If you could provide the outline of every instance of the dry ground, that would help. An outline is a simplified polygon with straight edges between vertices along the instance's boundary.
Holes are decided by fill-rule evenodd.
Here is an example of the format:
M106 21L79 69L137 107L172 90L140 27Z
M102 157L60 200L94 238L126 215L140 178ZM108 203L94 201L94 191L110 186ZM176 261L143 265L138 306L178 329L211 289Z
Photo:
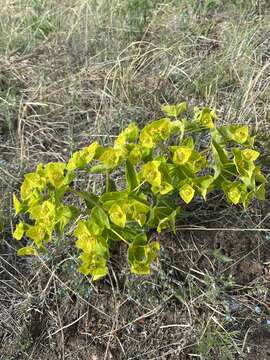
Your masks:
M177 237L165 232L161 239L162 250L151 276L138 278L130 274L125 257L125 249L120 248L110 260L110 274L106 279L94 284L76 272L72 239L67 239L65 244L53 244L50 256L34 259L21 259L16 256L16 242L10 237L16 221L11 204L11 194L18 189L23 173L34 168L39 161L66 160L74 150L96 139L107 144L132 119L141 124L160 116L160 105L166 102L173 103L185 100L192 105L208 104L216 108L223 122L246 122L259 132L257 145L264 153L264 169L269 177L270 151L269 139L270 101L270 5L269 0L163 0L80 0L76 1L30 0L0 0L0 232L0 360L31 359L35 360L76 359L80 360L121 359L202 359L208 360L247 359L270 359L270 247L269 190L265 204L253 203L248 210L227 207L221 198L210 198L207 206L199 203L192 210L193 216L179 223Z

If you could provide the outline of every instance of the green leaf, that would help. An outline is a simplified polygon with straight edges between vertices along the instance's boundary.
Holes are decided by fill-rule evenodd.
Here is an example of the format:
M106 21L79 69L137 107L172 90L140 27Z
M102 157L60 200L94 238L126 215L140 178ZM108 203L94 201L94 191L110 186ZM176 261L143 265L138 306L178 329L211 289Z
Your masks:
M100 207L97 207L97 206L93 208L91 212L90 219L95 221L97 225L98 225L103 229L105 226L108 230L111 227L109 219L105 211Z
M116 203L115 203L110 207L109 212L109 216L111 221L116 225L122 228L124 228L126 223L126 214L125 209L118 204Z
M176 105L163 105L161 108L162 112L167 116L172 117L177 117L181 115L182 113L186 111L188 106L186 102L183 102Z
M174 189L172 185L169 183L165 181L161 181L161 182L160 186L152 186L152 191L155 193L160 193L161 195L165 195L169 193Z
M246 195L246 191L247 187L243 184L239 182L236 181L232 182L228 181L224 181L222 184L222 187L224 192L227 197L228 200L235 205L242 202Z
M67 169L68 171L72 171L78 169L83 169L94 159L97 152L100 147L100 145L96 142L95 142L81 150L74 152L72 156L67 165Z
M91 272L91 273L93 281L96 281L104 277L108 274L108 269L106 265L105 267L102 263L102 266L97 267L97 265Z
M103 174L111 170L111 166L106 164L98 164L93 166L88 170L86 171L90 173L91 174L93 174L98 173Z
M97 240L96 236L91 233L87 225L87 221L79 221L76 228L74 232L74 234L77 238L76 245L77 248L82 250L86 253L90 253L94 244L95 244Z
M193 187L189 184L185 184L180 188L179 193L180 197L184 200L185 203L189 204L193 198L195 194L195 191Z
M228 156L226 150L221 147L215 140L212 140L212 147L214 155L220 162L222 164L226 164L228 161Z
M249 132L248 126L238 126L240 127L235 127L232 132L233 138L237 143L242 144L243 144L248 140Z
M141 226L143 226L145 223L147 219L147 214L149 213L150 209L150 208L149 204L145 204L144 202L136 200L137 199L130 199L127 205L127 216L128 220L134 220Z
M244 159L248 161L253 161L257 160L257 159L260 155L260 153L259 152L252 149L244 149L242 152Z
M241 198L241 193L239 189L237 188L239 187L231 187L228 191L228 199L235 205L239 203Z
M15 193L13 193L13 205L15 210L15 214L18 215L23 209L23 207L21 203L18 199Z
M126 163L126 179L128 187L128 191L130 192L139 187L139 181L137 172L135 166L130 163L131 162L127 160Z
M206 202L206 196L211 189L212 188L211 185L213 184L214 180L215 179L211 176L209 175L207 176L208 175L196 178L196 186L198 189L198 191L200 194L204 199Z
M176 221L176 217L179 212L180 208L175 209L177 210L172 211L169 215L165 217L160 219L157 228L157 232L160 233L161 233L163 229L169 228L174 232L172 233L176 233L175 223Z
M98 206L99 204L99 197L92 193L93 192L85 191L81 191L73 190L72 192L76 195L80 197L84 200L85 200L86 206L90 209L91 209L95 206Z
M176 120L171 122L171 128L170 132L173 136L173 134L178 134L180 135L180 139L184 136L185 128L185 121L181 120Z
M128 192L126 191L119 191L115 192L107 192L102 195L101 196L99 199L102 204L104 204L111 201L126 201L128 198Z
M21 240L23 236L25 231L25 227L24 223L20 221L19 224L17 224L15 231L13 233L13 238L14 238L19 241L20 240Z
M81 264L78 270L85 275L86 275L90 274L92 277L94 281L95 281L107 275L108 271L107 265L106 265L108 257L108 249L101 244L97 242L92 246L90 251L86 253L83 253L79 258L81 262Z
M134 144L132 144L132 148L131 148L129 153L127 159L132 165L137 165L142 159L143 155L143 151L140 145Z
M146 275L150 274L150 268L152 261L156 258L160 248L160 244L154 241L146 245L143 238L139 237L132 242L129 246L128 251L128 260L131 266L131 272L135 274L142 275Z
M119 148L115 148L109 147L108 148L104 150L102 154L99 158L99 162L100 160L108 169L112 169L119 165L125 157L126 155L126 151L123 147Z
M24 175L24 180L22 184L20 189L21 195L22 200L26 200L29 202L36 194L35 190L42 191L43 191L46 185L46 179L40 176L39 174L35 173L28 173Z
M59 189L64 186L67 185L67 179L64 174L64 171L66 167L66 165L65 163L57 162L53 163L52 161L52 163L48 163L45 168L45 175L49 182L57 189Z
M220 250L221 249L215 249L213 252L213 256L219 261L223 263L228 263L233 262L233 258L232 260L231 258L227 256L222 254Z
M232 151L234 155L234 163L236 167L238 173L240 174L243 181L248 187L253 188L254 188L255 184L255 179L254 174L255 166L253 162L254 161L247 161L244 156L242 151L237 148L233 148Z
M83 250L84 253L90 253L92 250L93 244L95 244L96 240L92 235L90 235L87 237L86 235L84 236L79 237L75 244L77 249Z
M28 246L21 248L17 250L17 255L20 256L36 256L37 254L37 253L36 249L32 246Z
M254 170L254 174L256 182L263 183L267 183L267 179L266 178L261 172L261 168L260 166L256 166Z
M110 173L108 171L106 174L106 192L113 192L117 190L117 188L115 180L114 180L110 177Z
M61 234L63 233L64 229L68 223L75 219L79 214L79 210L73 206L63 206L65 205L58 207L56 214L56 222L58 230L60 233Z
M42 246L42 242L46 239L47 231L46 233L45 228L38 224L33 226L28 226L28 228L25 233L27 237L34 241L37 246L40 247ZM47 230L49 230L48 228Z
M31 219L33 219L37 220L41 222L45 225L54 225L55 222L56 210L55 204L53 203L53 199L51 199L43 202L42 204L33 206L28 210Z
M159 119L152 122L148 125L148 130L155 142L157 142L161 140L165 140L169 137L171 130L171 120L168 118L163 118Z
M154 160L152 161L150 161L143 165L142 169L140 173L141 178L142 178L153 186L155 186L159 187L161 184L162 176L160 170L159 172L159 167L161 163L160 161Z
M154 146L155 145L154 138L149 132L149 126L146 125L141 131L139 140L139 144L143 147L147 149L152 149Z
M243 200L243 203L244 209L247 209L250 203L250 202L254 196L255 191L254 193L254 191L251 191L247 193Z
M183 145L183 146L176 147L174 150L173 158L173 162L178 165L183 165L187 163L192 153L192 149L188 146Z
M136 227L136 223L133 222L129 224L126 224L125 228L121 228L112 224L111 229L107 230L108 236L111 239L115 241L123 241L126 243L131 243L138 235L139 234L141 235L143 230L140 228Z
M265 192L266 194L265 187L265 183L261 183L263 184L260 184L257 188L255 192L255 195L258 200L263 201L265 200Z
M87 225L91 233L92 234L96 236L98 236L102 235L102 233L104 229L104 225L101 226L96 223L93 219L94 218L89 217L87 221Z
M197 108L199 107L194 107L194 121L199 123L201 126L206 128L213 129L215 128L214 121L215 120L217 120L217 116L215 110L208 107L205 107L201 109Z
M114 147L117 148L117 147L121 147L127 143L128 142L133 142L137 139L139 135L139 131L137 125L134 123L132 123L128 125L128 127L121 132L115 141Z
M193 150L195 146L194 141L194 139L190 136L186 138L182 141L181 146L184 146L190 148L192 150Z
M228 156L226 150L221 147L213 138L211 143L214 159L214 164L213 166L215 173L214 177L215 179L221 174L224 167L228 162Z

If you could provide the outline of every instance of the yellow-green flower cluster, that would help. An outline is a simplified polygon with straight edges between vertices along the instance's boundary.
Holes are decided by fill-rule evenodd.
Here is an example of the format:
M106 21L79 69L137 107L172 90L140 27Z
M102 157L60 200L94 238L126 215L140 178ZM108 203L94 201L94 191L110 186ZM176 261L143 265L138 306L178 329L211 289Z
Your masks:
M165 105L161 108L165 116L146 124L140 131L136 123L131 123L118 135L113 144L103 147L96 141L75 152L67 162L51 162L44 166L39 164L35 172L26 174L20 189L20 197L12 196L16 215L21 217L13 233L15 239L20 240L25 237L31 240L30 245L19 249L18 255L34 255L45 250L45 244L56 236L62 238L66 226L73 221L76 225L73 234L76 238L75 245L79 254L79 271L85 275L91 275L94 281L103 277L108 273L108 261L111 249L121 240L128 246L128 258L133 274L149 274L152 261L156 258L160 246L157 242L148 240L147 234L152 228L159 233L169 228L174 232L177 217L181 214L181 207L191 203L196 198L207 199L209 191L222 191L230 204L236 205L242 204L246 209L253 198L264 200L266 180L258 163L260 154L254 147L254 138L245 124L237 124L217 126L218 118L213 108L194 108L194 114L190 120L181 116L187 109L187 103L173 105ZM101 184L98 195L85 189L78 190L73 182L79 171L80 175L86 173L101 173ZM66 205L68 196L79 196L85 205L79 210L72 206ZM203 138L203 142L198 141Z
M93 234L89 228L89 225L87 221L80 221L75 229L74 234L77 238L76 247L82 251L80 256L81 264L78 270L85 275L92 274L93 280L97 280L102 277L103 277L107 274L108 270L107 266L108 252L107 240L103 238L98 235Z
M64 193L73 178L66 170L66 164L60 163L50 163L43 167L40 163L35 172L26 174L20 190L21 200L13 193L13 201L16 214L27 213L31 223L26 223L21 220L14 231L13 235L16 240L21 240L24 235L33 241L38 248L43 248L45 243L51 240L54 229L62 230L72 216L73 208L58 203L56 193L58 193L59 200ZM25 253L28 254L30 249L25 249Z

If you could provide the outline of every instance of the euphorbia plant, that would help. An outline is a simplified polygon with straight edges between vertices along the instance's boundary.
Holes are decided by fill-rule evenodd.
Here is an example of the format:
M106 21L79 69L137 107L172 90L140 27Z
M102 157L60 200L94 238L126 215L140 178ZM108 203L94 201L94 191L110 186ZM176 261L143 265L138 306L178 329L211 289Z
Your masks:
M181 115L187 110L186 102L175 105L166 105L162 107L165 117L148 123L141 131L134 122L120 133L112 147L102 147L97 141L74 153L68 163L56 162L37 166L36 171L25 175L20 191L21 201L14 195L14 205L16 213L21 219L13 233L14 239L21 240L25 235L32 243L18 250L18 255L32 255L46 251L46 244L53 238L66 236L66 226L73 224L76 247L79 253L79 271L86 275L91 275L95 281L108 273L107 262L110 255L110 249L119 242L124 242L127 249L127 257L134 274L149 274L151 262L156 258L160 247L159 243L151 240L149 235L151 228L160 233L164 229L169 228L175 231L175 222L183 207L199 195L206 201L208 192L219 190L223 192L230 203L235 205L240 204L247 208L252 198L264 200L266 179L257 163L259 152L253 149L254 139L246 125L236 125L216 126L217 118L215 111L207 107L194 109L194 114L189 121ZM85 173L103 174L105 182L100 195L74 187L74 178ZM72 194L79 197L85 202L86 209L79 209L66 203L66 198ZM125 185L118 189L114 181L114 171L124 167L125 175Z

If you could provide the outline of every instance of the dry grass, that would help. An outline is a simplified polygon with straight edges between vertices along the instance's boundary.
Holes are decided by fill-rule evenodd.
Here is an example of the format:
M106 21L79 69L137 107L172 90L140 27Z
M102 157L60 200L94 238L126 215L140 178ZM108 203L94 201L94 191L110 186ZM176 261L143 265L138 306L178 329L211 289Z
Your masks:
M72 151L98 138L106 144L123 127L133 119L142 124L159 116L160 105L165 102L173 103L186 100L191 104L208 104L216 107L223 122L247 122L264 134L265 160L269 164L268 138L270 106L270 7L268 1L176 0L167 1L133 0L80 0L76 1L2 0L0 14L0 191L1 206L0 275L1 302L0 337L1 359L147 359L254 359L267 358L269 339L267 324L269 320L269 233L261 231L180 231L176 239L167 233L162 240L163 248L159 262L153 270L153 276L139 279L130 275L122 251L112 257L110 277L96 285L75 272L75 262L70 243L55 245L51 256L33 261L16 258L16 244L10 237L15 221L11 205L11 194L19 185L23 173L35 167L39 161L66 160ZM213 197L206 208L199 205L192 219L179 227L248 228L269 229L269 199L262 210L256 203L249 212L230 211Z

